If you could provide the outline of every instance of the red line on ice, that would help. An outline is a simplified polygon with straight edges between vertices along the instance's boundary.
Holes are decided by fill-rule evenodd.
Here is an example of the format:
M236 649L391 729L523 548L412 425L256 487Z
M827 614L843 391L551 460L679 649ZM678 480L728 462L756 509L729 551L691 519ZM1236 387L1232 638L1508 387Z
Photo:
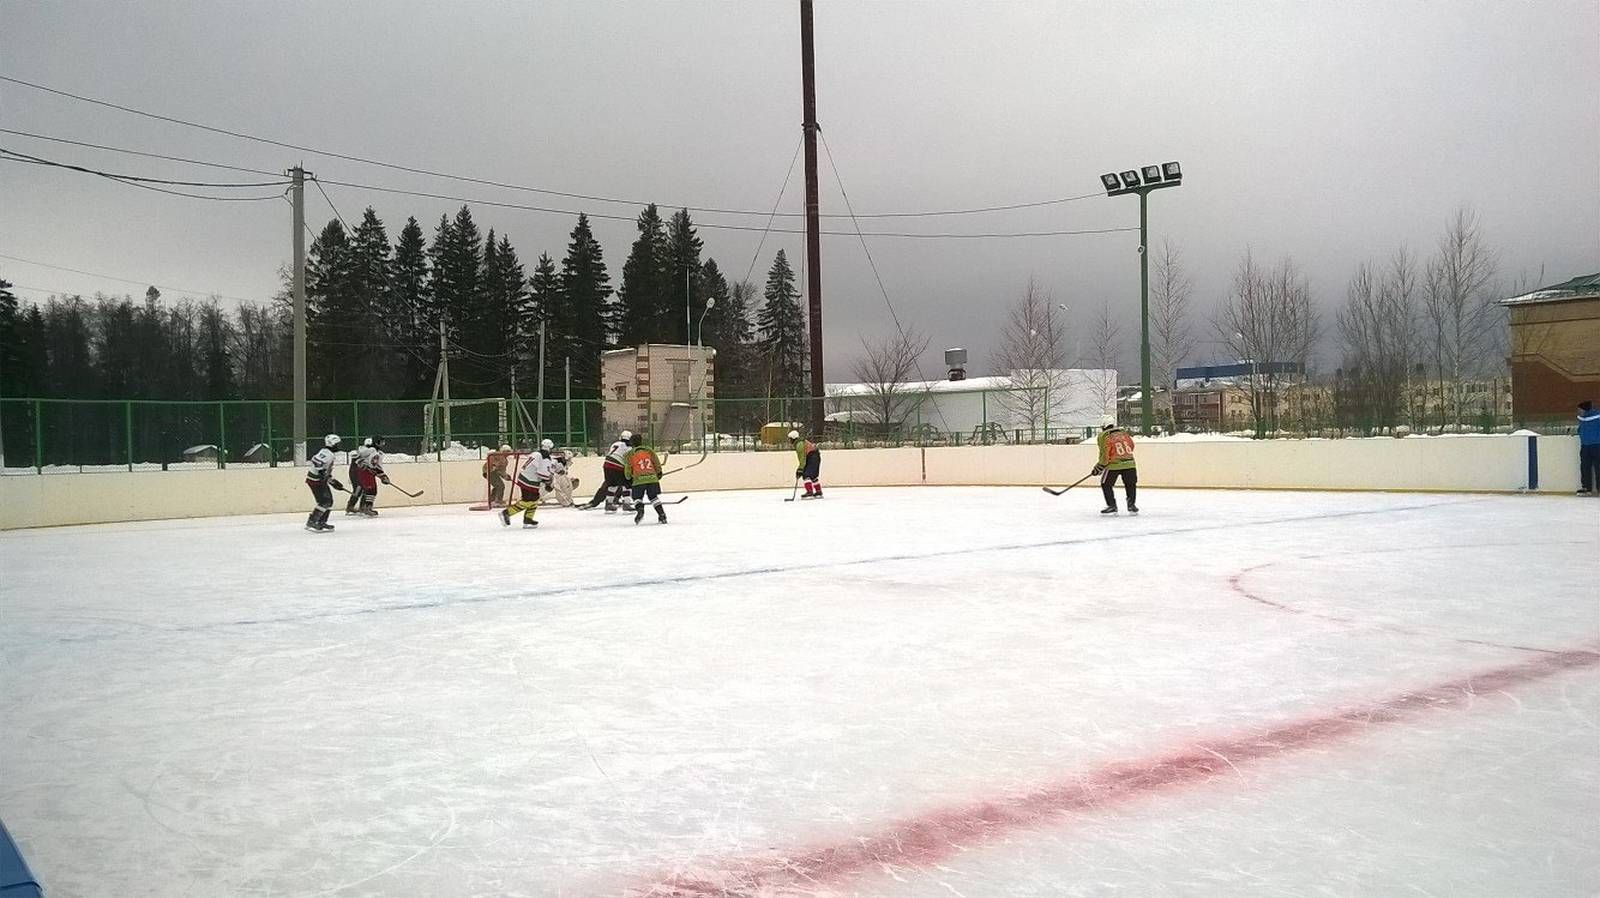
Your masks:
M676 873L653 876L629 891L629 895L685 898L827 895L836 884L864 873L896 867L926 867L961 852L1022 831L1063 823L1071 817L1159 793L1198 785L1252 763L1271 760L1305 750L1350 741L1378 726L1403 724L1426 713L1455 709L1484 696L1568 672L1600 665L1600 640L1574 649L1537 655L1519 663L1482 671L1342 710L1192 744L1165 754L1120 761L1019 794L929 812L891 824L880 830L775 856L706 859Z

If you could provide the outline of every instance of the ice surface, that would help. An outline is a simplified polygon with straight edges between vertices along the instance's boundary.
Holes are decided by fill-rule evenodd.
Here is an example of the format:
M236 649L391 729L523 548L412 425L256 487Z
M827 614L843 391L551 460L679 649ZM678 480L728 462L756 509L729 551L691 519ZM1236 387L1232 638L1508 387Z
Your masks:
M785 491L693 495L664 527L598 512L545 509L531 533L455 507L391 512L372 520L336 517L337 534L305 534L302 515L100 526L0 533L0 813L52 895L765 896L1578 896L1600 892L1600 501L1560 497L1146 491L1141 517L1101 518L1091 489L834 489L822 503L782 503Z

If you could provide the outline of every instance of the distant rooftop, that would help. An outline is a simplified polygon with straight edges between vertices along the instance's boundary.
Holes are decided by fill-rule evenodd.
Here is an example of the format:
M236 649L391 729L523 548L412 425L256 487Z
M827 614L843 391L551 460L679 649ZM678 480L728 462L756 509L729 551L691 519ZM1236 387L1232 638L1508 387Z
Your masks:
M1521 295L1502 300L1501 305L1527 304L1558 301L1592 297L1600 297L1600 272L1576 277L1564 282L1540 288Z

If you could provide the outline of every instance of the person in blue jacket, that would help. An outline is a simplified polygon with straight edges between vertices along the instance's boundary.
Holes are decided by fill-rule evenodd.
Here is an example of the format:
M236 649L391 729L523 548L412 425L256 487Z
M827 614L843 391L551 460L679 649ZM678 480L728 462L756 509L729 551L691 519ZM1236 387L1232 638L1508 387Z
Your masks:
M1591 401L1580 402L1578 408L1577 425L1580 447L1580 474L1581 488L1578 495L1593 495L1600 491L1600 411L1595 410Z

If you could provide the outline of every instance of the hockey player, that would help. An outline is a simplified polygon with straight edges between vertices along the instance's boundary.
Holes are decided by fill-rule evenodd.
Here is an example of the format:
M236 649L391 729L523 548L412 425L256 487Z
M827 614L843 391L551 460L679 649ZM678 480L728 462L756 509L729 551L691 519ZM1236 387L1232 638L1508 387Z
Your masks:
M634 524L642 523L645 512L645 500L655 507L659 524L667 524L667 517L660 496L661 462L654 450L640 445L642 441L636 434L630 441L630 448L626 456L626 472L632 484L631 495L635 509Z
M345 511L347 516L357 514L362 495L362 479L360 473L359 463L367 449L372 446L373 441L369 436L360 446L348 453L348 477L350 488Z
M575 483L568 470L568 457L566 453L557 451L552 440L545 439L541 441L541 452L552 461L552 478L549 494L556 504L565 507L574 506L573 495Z
M316 505L307 517L306 530L313 532L331 532L336 528L327 521L333 505L332 489L345 489L332 474L335 461L334 450L338 447L341 438L335 434L328 434L324 440L324 448L318 451L309 462L306 483L313 494Z
M604 481L597 490L592 500L583 507L589 509L596 507L604 501L607 513L615 513L619 504L626 508L631 506L631 502L627 496L628 486L625 462L634 434L624 429L617 441L611 444L603 461L603 469Z
M378 515L374 507L379 482L388 485L390 481L383 469L382 452L386 445L386 439L382 436L376 436L366 441L365 445L356 454L355 470L358 478L360 501L358 512L362 515L370 517Z
M797 462L796 478L804 478L804 499L819 499L823 497L822 489L819 478L820 472L820 451L814 443L803 439L797 430L791 430L788 434L796 452Z
M546 451L542 450L531 454L523 464L516 477L515 485L521 497L500 511L500 518L504 526L510 525L512 515L519 511L523 512L523 528L533 528L539 525L534 519L542 493L550 488L554 464Z
M1133 439L1127 431L1118 425L1108 423L1103 426L1097 438L1099 460L1092 473L1101 476L1101 486L1106 505L1101 514L1114 515L1119 512L1113 488L1116 481L1120 476L1124 484L1128 509L1131 514L1138 514L1136 502L1137 480Z
M508 456L504 455L492 455L485 460L483 475L488 482L491 507L505 506L506 502L506 491ZM510 453L510 445L502 445L499 449L499 453Z

